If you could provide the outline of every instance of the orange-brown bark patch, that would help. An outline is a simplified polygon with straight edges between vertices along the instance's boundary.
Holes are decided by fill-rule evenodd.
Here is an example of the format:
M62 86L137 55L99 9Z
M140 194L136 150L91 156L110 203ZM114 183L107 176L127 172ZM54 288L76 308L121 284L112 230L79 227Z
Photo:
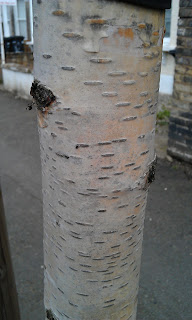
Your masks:
M159 36L159 32L155 31L157 32L153 32L152 35L157 36Z
M106 20L102 19L88 19L85 21L89 24L95 24L102 25L106 23Z
M145 23L142 23L138 24L138 26L141 30L142 29L146 28L146 24Z
M99 58L98 61L99 63L103 63L106 64L106 59Z
M118 33L121 37L130 38L132 41L134 37L134 34L132 28L120 28L118 29Z
M64 16L65 14L65 12L61 10L55 10L57 11L53 11L52 14L56 16Z

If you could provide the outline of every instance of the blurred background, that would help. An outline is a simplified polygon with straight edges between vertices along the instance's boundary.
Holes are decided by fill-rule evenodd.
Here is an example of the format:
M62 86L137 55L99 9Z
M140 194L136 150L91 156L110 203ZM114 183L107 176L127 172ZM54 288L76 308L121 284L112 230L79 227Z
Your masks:
M32 6L32 0L10 0L10 3L16 2L14 6L10 5L2 5L2 14L4 37L4 43L6 58L6 66L3 67L1 78L4 82L5 88L8 90L17 90L19 94L25 97L29 96L29 89L32 81L33 59L33 23L37 22L33 21ZM166 31L163 46L163 53L162 68L160 84L160 92L166 94L172 94L173 92L174 75L175 63L175 54L177 34L177 27L179 7L179 0L173 0L171 9L166 10L165 21ZM25 80L25 87L18 86L21 80L21 74L14 74L14 79L10 80L11 73L5 70L12 70L16 72L28 73L22 80ZM3 4L8 1L2 1Z

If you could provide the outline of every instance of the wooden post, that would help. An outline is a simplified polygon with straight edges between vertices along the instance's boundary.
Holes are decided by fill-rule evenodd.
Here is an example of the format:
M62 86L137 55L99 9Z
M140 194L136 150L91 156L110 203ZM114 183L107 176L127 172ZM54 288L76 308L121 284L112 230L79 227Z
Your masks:
M11 259L8 241L8 237L5 218L3 203L1 188L0 185L0 320L20 320L18 302L16 289L14 275L12 267Z

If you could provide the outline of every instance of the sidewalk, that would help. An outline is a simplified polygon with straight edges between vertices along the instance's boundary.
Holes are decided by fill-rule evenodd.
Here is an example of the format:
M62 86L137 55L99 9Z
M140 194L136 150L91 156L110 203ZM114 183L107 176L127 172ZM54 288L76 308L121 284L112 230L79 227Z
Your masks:
M39 147L35 110L26 111L27 101L15 99L13 95L0 91L0 130L1 134L0 145L0 162L1 180L13 262L21 312L21 320L43 320L43 260L42 237L42 214L41 181ZM192 308L191 303L192 287L192 180L184 173L183 168L175 162L171 163L165 159L159 159L157 167L156 179L150 188L145 222L144 241L137 320L191 320ZM162 143L163 153L159 153L160 145L158 138L162 140L163 135L157 131L157 153L160 158L166 156L164 143Z

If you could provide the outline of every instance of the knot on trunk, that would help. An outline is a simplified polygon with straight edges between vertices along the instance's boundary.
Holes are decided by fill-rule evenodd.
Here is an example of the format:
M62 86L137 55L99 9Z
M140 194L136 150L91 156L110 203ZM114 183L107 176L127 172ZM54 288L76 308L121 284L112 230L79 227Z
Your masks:
M38 110L40 110L43 112L47 111L47 109L56 99L55 95L53 94L51 90L47 88L37 80L35 79L31 87L30 94L33 98Z
M156 166L157 162L157 156L155 156L155 158L151 164L150 165L148 174L147 178L147 182L149 186L155 179Z
M46 313L46 318L49 320L57 320L59 319L55 317L50 309L48 310L47 308Z

